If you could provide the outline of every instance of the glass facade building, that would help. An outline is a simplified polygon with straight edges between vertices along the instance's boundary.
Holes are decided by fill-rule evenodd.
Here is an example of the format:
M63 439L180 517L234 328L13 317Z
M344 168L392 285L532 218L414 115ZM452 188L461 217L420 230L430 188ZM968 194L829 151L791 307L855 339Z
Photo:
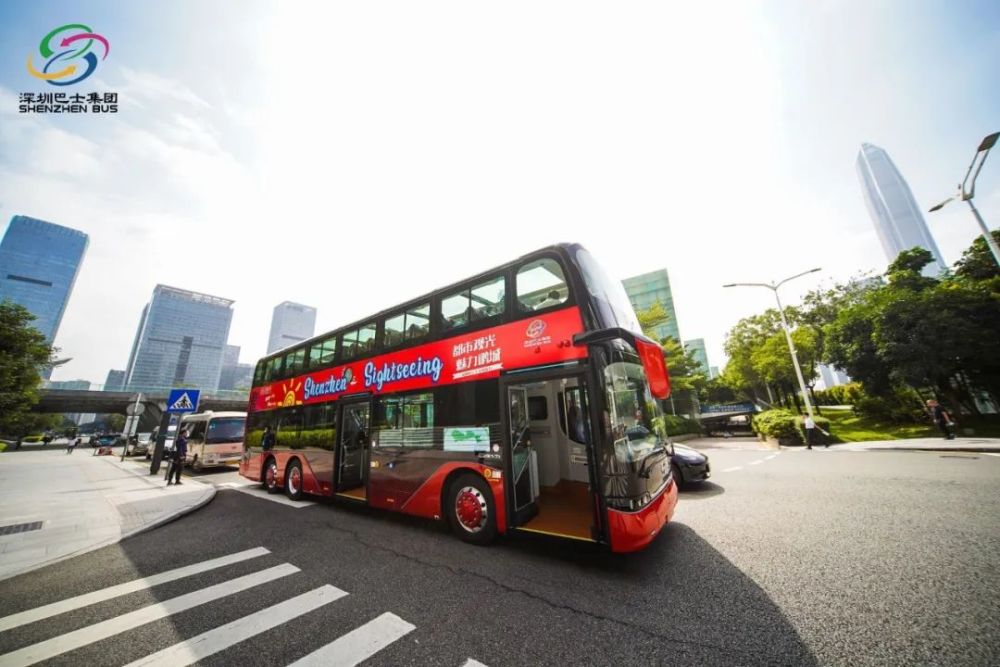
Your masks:
M659 341L669 336L681 341L667 270L662 269L628 278L621 282L633 307L637 311L649 309L656 302L660 303L667 315L667 321L653 328L653 333Z
M239 364L240 346L226 345L223 354L223 360L218 390L237 390L250 389L252 382L253 364Z
M908 185L885 150L871 144L863 143L856 161L856 167L866 205L887 258L890 263L896 259L900 252L917 247L924 248L932 254L933 260L923 271L924 275L933 277L948 269Z
M312 307L286 301L274 307L267 349L267 355L312 337L315 329L316 309Z
M90 239L83 232L33 218L19 215L12 218L0 246L0 301L7 299L23 306L37 318L33 324L46 338L50 344L55 340L65 309Z
M105 381L103 391L123 391L125 383L125 370L110 370Z
M148 391L184 386L214 391L218 388L226 343L232 318L232 300L161 285L154 287L152 299L143 309L126 372L126 386L129 391L141 390Z
M686 341L683 344L684 349L698 362L701 367L701 371L706 378L711 378L711 373L704 338L699 338Z

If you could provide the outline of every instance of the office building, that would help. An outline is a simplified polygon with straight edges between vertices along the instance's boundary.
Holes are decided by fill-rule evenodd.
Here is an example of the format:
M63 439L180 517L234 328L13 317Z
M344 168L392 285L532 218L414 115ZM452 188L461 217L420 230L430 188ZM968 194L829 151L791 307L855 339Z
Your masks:
M656 302L660 303L667 315L666 321L654 327L651 333L659 341L669 336L679 341L681 340L671 292L669 278L666 269L659 270L625 279L622 283L633 308L637 311L649 309Z
M300 342L313 336L315 327L316 309L312 307L286 301L274 307L267 349L268 354Z
M816 387L820 389L829 389L836 386L851 383L851 378L841 370L829 365L823 364L818 364L817 368L820 378L820 382Z
M23 306L37 318L32 325L43 334L50 345L54 341L88 245L88 236L83 232L26 216L13 216L0 245L0 301L7 299Z
M109 370L104 386L104 391L109 391L116 392L124 390L125 382L125 376L126 372L123 370Z
M710 366L709 371L709 379L714 379L718 377L719 375L719 368L716 366Z
M236 390L249 389L251 385L253 372L253 364L239 364L240 346L226 345L223 355L223 361L218 390Z
M695 359L701 368L701 372L706 378L710 378L710 366L708 360L706 348L704 339L700 338L686 341L683 344L684 349Z
M232 300L157 284L150 301L143 309L126 371L126 386L128 390L155 391L174 387L185 386L210 391L217 390L220 378L224 352L232 318Z
M884 149L864 142L856 160L856 169L861 183L863 196L888 262L893 262L902 251L918 247L924 248L931 253L933 260L923 271L924 275L935 277L946 270L947 266L929 230L921 212L908 185Z

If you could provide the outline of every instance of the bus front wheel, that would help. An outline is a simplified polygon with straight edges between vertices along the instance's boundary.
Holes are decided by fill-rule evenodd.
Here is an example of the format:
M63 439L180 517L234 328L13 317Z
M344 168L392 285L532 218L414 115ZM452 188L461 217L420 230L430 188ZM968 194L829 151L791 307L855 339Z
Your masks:
M274 459L270 459L265 466L263 477L263 484L268 493L277 493L280 489L277 482L278 472L276 461Z
M495 508L492 493L485 481L478 475L466 472L454 480L447 495L447 514L454 532L461 540L483 546L493 541L497 535Z

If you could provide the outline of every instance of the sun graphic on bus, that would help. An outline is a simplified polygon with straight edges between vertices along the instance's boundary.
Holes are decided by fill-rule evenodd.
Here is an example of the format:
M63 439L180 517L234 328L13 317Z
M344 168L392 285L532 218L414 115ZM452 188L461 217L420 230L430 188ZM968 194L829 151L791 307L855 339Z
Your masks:
M301 390L302 386L301 381L296 385L294 380L289 383L282 383L282 392L285 398L281 401L280 405L284 407L293 406L302 404L302 401L296 399L297 392Z

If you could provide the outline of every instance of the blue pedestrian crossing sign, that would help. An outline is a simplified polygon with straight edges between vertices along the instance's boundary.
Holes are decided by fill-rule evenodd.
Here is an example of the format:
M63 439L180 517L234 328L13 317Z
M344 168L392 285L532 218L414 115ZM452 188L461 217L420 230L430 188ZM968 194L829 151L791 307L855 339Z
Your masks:
M183 413L196 412L198 406L200 395L200 390L187 388L183 389L172 389L167 400L167 413Z

